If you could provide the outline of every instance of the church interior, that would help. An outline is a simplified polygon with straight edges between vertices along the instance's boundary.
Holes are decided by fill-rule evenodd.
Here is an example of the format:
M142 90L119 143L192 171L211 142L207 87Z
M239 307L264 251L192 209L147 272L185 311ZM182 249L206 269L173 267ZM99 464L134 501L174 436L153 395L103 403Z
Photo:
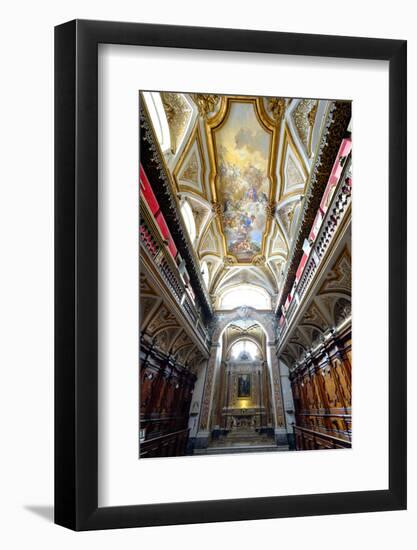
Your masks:
M139 301L140 344L139 355L139 458L254 452L293 451L351 448L352 442L351 403L352 334L351 329L351 216L352 160L351 105L350 101L143 91L139 95L140 194L139 249L140 284Z

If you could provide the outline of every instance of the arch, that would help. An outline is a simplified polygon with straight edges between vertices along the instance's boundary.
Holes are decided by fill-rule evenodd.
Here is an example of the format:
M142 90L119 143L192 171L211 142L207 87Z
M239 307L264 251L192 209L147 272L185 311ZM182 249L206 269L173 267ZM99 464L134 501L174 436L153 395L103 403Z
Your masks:
M232 289L237 286L247 285L259 288L267 294L271 302L271 294L277 293L277 289L274 277L269 271L254 270L252 266L244 266L236 265L227 270L222 272L216 281L217 302L220 302L223 294L227 291Z
M299 324L299 329L301 326L301 328L305 327L309 329L316 330L322 333L323 334L324 332L320 325L316 324L312 322L303 322Z
M334 316L335 312L335 305L339 299L343 299L348 302L351 302L351 296L346 293L341 289L334 290L321 292L315 297L315 303L320 309L323 314L333 326L337 324Z
M216 342L219 341L226 327L233 322L242 319L250 319L259 324L263 330L267 338L267 343L274 343L275 341L274 316L271 312L263 312L249 306L241 306L232 310L219 312L215 316L214 330L212 336L212 341Z
M276 353L276 330L274 322L276 318L272 311L263 311L247 306L242 306L232 310L218 311L213 318L213 331L211 337L212 345L209 363L211 367L209 371L210 389L208 395L212 396L219 383L218 377L220 364L219 360L221 356L222 338L225 329L231 324L243 319L252 321L258 324L264 333L266 338L265 354L263 360L265 361L271 389L271 400L275 430L282 430L286 432L286 417L284 409L284 404L281 385L281 376L279 359ZM216 405L214 401L207 408L207 415L203 416L203 421L200 425L200 429L205 430L210 425L213 411Z
M234 347L239 343L245 341L249 342L258 348L258 356L263 359L264 354L262 350L262 348L259 343L256 339L250 336L245 335L241 335L243 336L237 338L231 342L227 349L226 354L226 358L230 356Z
M261 348L262 348L265 339L265 333L261 326L255 321L248 319L244 327L237 321L231 323L227 328L228 329L235 327L239 328L239 331L235 331L234 333L228 335L227 341L228 345L226 352L226 356L230 347L237 341L243 339L247 339L251 340Z
M271 309L271 298L267 291L258 285L244 284L246 285L235 285L226 289L221 293L219 303L220 309L233 309L237 306L234 304L242 304L245 306L251 307L255 309Z
M345 298L338 298L334 305L333 314L334 319L337 326L351 316L351 301Z
M230 352L232 359L238 359L243 354L247 355L248 359L253 359L257 357L259 353L259 348L254 342L247 338L243 338L234 342L230 348Z
M323 339L323 332L317 329L313 329L311 335L311 343L312 347L316 347L317 346L321 343Z
M178 195L182 204L188 202L191 208L196 230L196 237L193 244L197 252L202 241L214 217L214 213L212 212L210 203L206 199L201 197L194 192L181 190L181 191Z
M295 338L290 338L288 341L288 343L294 345L292 346L297 346L301 348L304 352L308 349L306 345L298 340L294 339Z

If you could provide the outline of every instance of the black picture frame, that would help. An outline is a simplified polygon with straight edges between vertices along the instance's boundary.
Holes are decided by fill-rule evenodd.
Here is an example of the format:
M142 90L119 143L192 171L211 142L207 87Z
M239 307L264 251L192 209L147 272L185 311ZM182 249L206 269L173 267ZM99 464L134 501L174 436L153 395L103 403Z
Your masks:
M407 41L213 28L206 28L98 21L74 20L55 27L55 523L76 530L85 530L332 514L406 509L406 45ZM98 351L97 347L98 323L98 44L136 45L377 60L389 61L389 403L389 488L385 490L269 497L111 507L98 507Z

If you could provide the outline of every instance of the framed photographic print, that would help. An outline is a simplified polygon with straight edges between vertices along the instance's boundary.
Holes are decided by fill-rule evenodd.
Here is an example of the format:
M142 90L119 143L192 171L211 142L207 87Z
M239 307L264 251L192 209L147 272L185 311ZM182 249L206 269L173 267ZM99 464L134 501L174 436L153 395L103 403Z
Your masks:
M56 284L55 523L77 530L114 528L405 509L406 501L406 41L77 20L58 26L55 31Z

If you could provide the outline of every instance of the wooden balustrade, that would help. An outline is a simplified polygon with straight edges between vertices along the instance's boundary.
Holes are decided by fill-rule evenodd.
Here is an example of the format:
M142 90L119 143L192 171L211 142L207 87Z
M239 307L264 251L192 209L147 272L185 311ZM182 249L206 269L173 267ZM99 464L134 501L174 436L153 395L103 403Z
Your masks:
M147 458L169 456L181 456L185 454L188 437L189 428L181 430L172 433L159 436L140 442L140 458Z
M309 450L332 449L342 449L351 448L351 442L331 435L318 432L312 430L301 426L295 425L294 427L294 431L296 446L296 450Z

